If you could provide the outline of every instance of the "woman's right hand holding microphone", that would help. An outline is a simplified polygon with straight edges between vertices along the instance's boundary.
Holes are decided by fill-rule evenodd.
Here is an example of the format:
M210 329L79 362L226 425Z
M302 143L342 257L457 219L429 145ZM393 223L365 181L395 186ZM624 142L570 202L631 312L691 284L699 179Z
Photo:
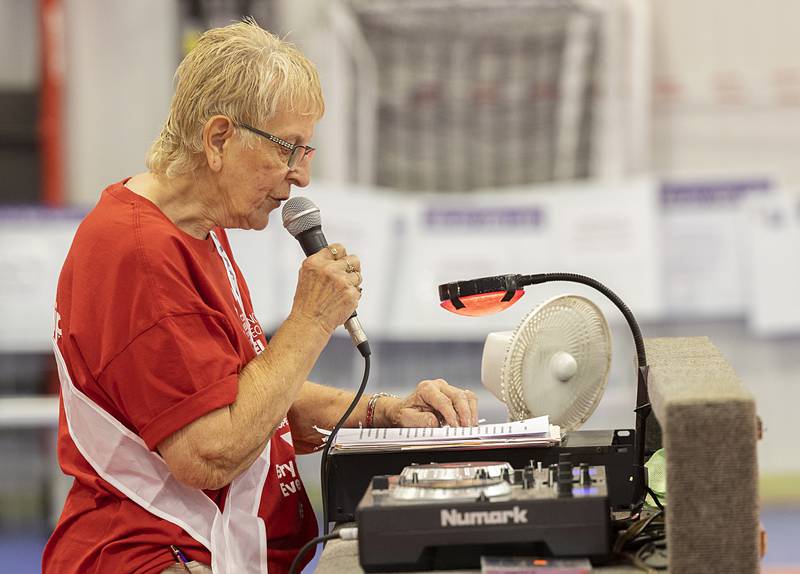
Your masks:
M359 258L354 255L348 255L344 246L338 243L334 243L305 259L301 266L291 314L299 318L317 323L329 335L353 314L361 297L361 266Z

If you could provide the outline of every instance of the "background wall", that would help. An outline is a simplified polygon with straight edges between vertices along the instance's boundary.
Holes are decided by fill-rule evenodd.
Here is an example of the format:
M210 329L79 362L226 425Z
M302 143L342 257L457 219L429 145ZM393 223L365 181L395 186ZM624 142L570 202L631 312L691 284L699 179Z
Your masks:
M34 89L39 81L38 59L39 55L37 25L37 11L36 4L32 2L19 2L12 0L3 0L0 4L0 22L4 22L2 38L0 36L0 49L2 53L12 57L5 57L0 60L0 86L3 90L26 89Z
M796 159L800 138L796 126L800 124L800 68L797 58L800 41L791 24L800 16L800 5L790 0L772 0L756 3L709 0L700 3L683 0L653 1L653 63L652 72L654 96L653 135L653 167L658 173L727 176L733 173L767 173L777 176L786 187L797 191L800 180Z
M142 2L114 2L110 4L96 0L68 0L64 5L65 60L67 77L65 98L66 122L67 190L72 202L91 206L96 200L99 190L109 183L142 169L146 152L166 117L172 92L172 77L181 52L177 5L173 2L146 0Z

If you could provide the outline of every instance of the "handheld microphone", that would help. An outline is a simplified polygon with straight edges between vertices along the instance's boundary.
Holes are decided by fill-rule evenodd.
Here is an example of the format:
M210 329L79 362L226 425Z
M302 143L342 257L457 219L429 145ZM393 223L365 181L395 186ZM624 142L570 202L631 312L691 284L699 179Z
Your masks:
M306 256L310 256L325 248L328 244L321 228L321 218L319 208L308 198L298 196L290 198L284 205L282 211L282 218L284 227L300 244ZM344 324L354 344L361 354L365 357L371 353L367 337L357 317L357 313L353 312L351 316Z

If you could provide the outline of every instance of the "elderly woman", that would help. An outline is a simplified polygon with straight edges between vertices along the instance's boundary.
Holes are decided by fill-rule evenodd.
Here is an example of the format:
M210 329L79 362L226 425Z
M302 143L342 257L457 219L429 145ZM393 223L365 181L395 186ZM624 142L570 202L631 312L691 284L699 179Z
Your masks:
M54 346L62 386L58 453L62 470L75 478L62 514L43 556L43 571L54 574L195 572L236 573L285 572L301 546L317 534L316 520L297 472L294 453L319 449L320 438L313 426L332 428L354 396L305 380L336 327L345 322L359 303L360 260L338 243L307 258L301 267L291 312L268 343L253 312L248 289L231 252L224 228L264 229L272 211L290 196L292 185L307 186L314 149L308 145L324 107L315 67L291 46L247 21L206 32L178 68L176 89L168 119L147 160L148 171L109 186L79 228L61 272L57 292ZM477 417L475 396L437 379L421 382L407 398L365 396L349 418L347 425L400 426L474 425Z

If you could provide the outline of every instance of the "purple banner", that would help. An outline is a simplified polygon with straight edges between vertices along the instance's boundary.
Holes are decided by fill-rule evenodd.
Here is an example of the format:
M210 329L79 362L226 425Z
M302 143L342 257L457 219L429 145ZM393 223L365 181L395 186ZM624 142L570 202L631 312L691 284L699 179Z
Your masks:
M55 221L80 221L85 217L90 208L82 207L74 207L56 208L28 205L21 205L19 206L8 206L0 207L0 221L7 222L15 222L19 221L26 222Z
M479 207L457 208L449 207L447 208L430 208L424 213L425 225L429 228L452 228L457 227L473 229L479 229L496 228L500 229L521 228L540 228L545 222L545 215L542 209L538 207Z
M665 207L688 204L700 205L705 204L736 204L744 198L752 194L769 192L774 189L774 183L766 178L761 179L720 181L698 182L663 182L660 191L661 204Z

